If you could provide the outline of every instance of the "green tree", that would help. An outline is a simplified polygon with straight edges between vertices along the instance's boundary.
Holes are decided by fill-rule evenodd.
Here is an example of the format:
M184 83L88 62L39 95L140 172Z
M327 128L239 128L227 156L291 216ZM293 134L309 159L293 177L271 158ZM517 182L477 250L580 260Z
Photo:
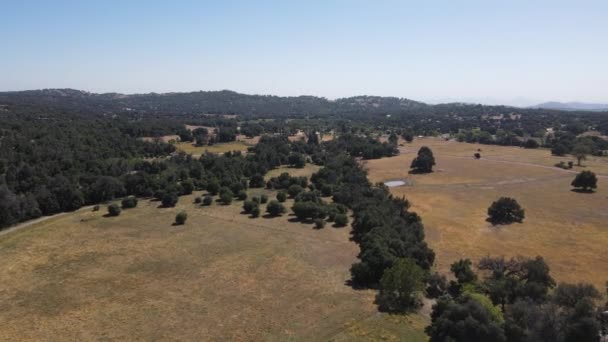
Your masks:
M232 191L228 190L220 194L220 202L225 205L229 205L232 203L234 195L233 195Z
M525 217L525 212L516 200L512 198L506 197L501 197L491 205L488 209L488 220L493 224L509 224L515 222L522 222Z
M385 270L380 282L379 292L377 296L377 301L381 310L392 312L404 312L415 307L419 304L419 294L424 288L424 281L425 273L411 258L403 258L397 260L392 267Z
M266 211L270 216L279 216L285 212L285 207L280 203L278 201L272 200L267 204Z
M203 205L207 206L211 205L213 201L213 197L210 195L206 195L203 199Z
M112 203L114 204L110 204L107 209L108 209L108 215L111 216L119 216L121 212L121 208L117 205L119 204Z
M432 152L430 148L424 146L419 149L417 157L412 161L410 168L412 169L411 173L428 173L432 172L432 169L435 164L435 159Z
M348 223L348 217L346 214L342 213L337 213L334 219L334 221L336 226L338 227L342 227L347 225Z
M592 171L585 170L580 173L576 175L575 179L572 181L571 185L576 188L582 188L583 191L591 191L597 188L597 176Z
M276 196L277 200L282 203L286 201L287 197L287 194L283 191L279 191Z
M173 192L166 192L162 197L161 202L163 207L174 207L177 203L179 199L177 194Z
M451 264L450 270L455 276L459 283L463 284L466 283L472 283L476 281L477 277L475 273L472 269L472 263L470 259L461 259Z
M577 160L577 165L581 167L581 162L582 160L586 160L586 156L592 153L592 151L590 147L586 144L582 143L577 143L573 148L571 152L571 153Z
M431 316L431 324L424 330L430 337L430 342L443 342L447 341L456 342L468 342L472 341L481 342L498 342L507 341L501 323L495 317L486 307L470 296L465 295L455 300L448 298L440 298L434 306Z
M304 190L301 186L297 184L294 184L288 187L288 193L290 197L294 198Z
M178 213L175 218L175 224L180 225L186 224L185 223L186 221L188 216L186 212L184 211L182 211Z
M123 199L121 203L123 209L134 208L136 207L138 203L138 199L134 197L128 197L124 199Z

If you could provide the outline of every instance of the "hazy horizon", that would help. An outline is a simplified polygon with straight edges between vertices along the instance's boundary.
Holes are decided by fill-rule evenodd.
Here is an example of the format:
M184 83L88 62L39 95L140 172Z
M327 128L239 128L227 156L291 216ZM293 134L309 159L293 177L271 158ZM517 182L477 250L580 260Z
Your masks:
M5 47L0 65L0 92L49 88L71 88L93 92L146 93L228 89L241 93L286 96L313 95L331 99L361 95L392 96L430 103L459 102L528 106L550 101L569 102L608 103L608 96L603 89L608 80L608 46L602 43L608 33L608 3L597 1L571 3L554 1L494 3L475 1L456 3L446 1L433 4L349 1L293 3L267 1L255 4L233 1L212 4L182 1L170 3L109 1L95 4L65 1L49 3L35 2L4 4L0 35Z

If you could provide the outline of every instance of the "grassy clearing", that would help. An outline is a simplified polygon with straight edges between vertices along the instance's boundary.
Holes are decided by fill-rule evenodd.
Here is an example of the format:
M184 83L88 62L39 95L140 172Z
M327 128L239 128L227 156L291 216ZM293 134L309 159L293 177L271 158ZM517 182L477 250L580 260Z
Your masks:
M236 142L222 143L218 143L211 146L196 146L190 142L179 142L174 145L179 150L184 152L188 154L199 155L205 154L206 152L213 153L223 153L233 151L239 151L246 152L250 145L240 141L234 141Z
M400 156L366 162L370 180L376 182L399 179L408 179L413 185L391 188L394 194L407 197L413 204L413 209L421 215L425 224L428 241L437 254L437 266L440 271L448 273L450 264L455 260L466 257L476 260L486 255L523 256L542 255L550 265L553 276L559 281L576 282L591 282L601 289L608 278L608 255L605 251L608 244L608 183L604 177L599 180L599 190L593 194L572 193L570 184L576 173L587 168L599 174L608 174L608 159L594 157L585 162L586 167L574 167L574 173L551 167L559 161L573 159L566 157L552 157L548 150L529 150L513 147L505 147L448 142L430 139L416 139L414 143L405 145ZM524 223L501 227L493 227L485 221L488 206L500 196L515 197L527 212ZM437 161L436 172L425 175L407 175L409 165L419 147L424 145L431 146ZM482 149L482 160L474 160L472 156L478 148Z
M159 202L141 200L137 208L126 210L118 217L104 217L106 207L97 212L82 210L35 223L29 227L0 236L0 277L2 284L0 295L0 340L63 340L368 340L384 337L412 336L421 341L425 319L416 315L405 318L379 314L373 304L375 291L357 291L347 286L350 265L355 261L358 247L350 241L348 228L314 230L313 225L294 222L291 216L252 219L241 213L242 201L236 201L230 206L197 207L193 202L198 193L181 198L176 208L158 208ZM188 211L188 220L184 226L172 226L175 215L182 210ZM276 192L252 188L250 195L269 194L272 199ZM292 199L284 204L290 209Z
M293 176L305 176L309 178L313 173L317 172L320 168L320 166L311 163L307 163L304 168L291 168L286 166L282 166L278 168L269 171L266 175L267 180L273 177L278 177L282 173L286 172Z

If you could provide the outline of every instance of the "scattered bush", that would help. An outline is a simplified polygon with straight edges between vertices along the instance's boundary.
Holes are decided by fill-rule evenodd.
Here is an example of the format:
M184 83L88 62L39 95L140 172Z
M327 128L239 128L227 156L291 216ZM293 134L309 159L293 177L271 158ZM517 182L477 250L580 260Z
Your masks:
M314 220L314 224L316 229L321 229L325 227L325 220L321 218L318 218Z
M177 203L179 199L177 194L172 192L168 192L163 195L161 201L163 207L174 207Z
M248 195L247 194L245 190L240 190L237 195L238 199L242 201L246 200Z
M278 201L282 203L286 201L287 197L287 194L285 192L281 191L277 193L276 197Z
M138 199L134 197L128 197L124 199L123 199L121 203L123 209L134 208L136 207L138 203Z
M95 205L93 208L94 213L95 211L99 211L100 210L100 206L99 205Z
M107 209L108 211L108 215L111 216L119 216L121 212L121 208L118 205L118 204L113 203L115 204L110 204Z
M178 213L175 218L175 224L180 225L186 224L185 223L186 221L188 216L186 212L184 211L182 211Z
M232 203L233 199L233 195L232 191L228 190L220 194L220 202L225 205L229 205Z
M201 197L197 197L194 199L194 203L196 204L200 204L202 203L202 199Z
M213 197L210 195L206 195L203 199L203 205L207 206L211 205L213 201Z
M481 158L481 154L479 153L475 153L474 156L475 159L480 159Z
M260 197L260 203L262 204L266 204L268 201L268 196L266 194L262 194Z
M271 216L278 216L284 213L285 212L285 208L282 204L277 201L273 200L268 203L266 209L267 213Z
M252 217L259 217L260 215L260 210L259 206L257 206L253 208L251 212Z
M257 202L250 200L245 200L243 204L243 211L248 214L252 213L253 209L257 207L259 207L259 205Z

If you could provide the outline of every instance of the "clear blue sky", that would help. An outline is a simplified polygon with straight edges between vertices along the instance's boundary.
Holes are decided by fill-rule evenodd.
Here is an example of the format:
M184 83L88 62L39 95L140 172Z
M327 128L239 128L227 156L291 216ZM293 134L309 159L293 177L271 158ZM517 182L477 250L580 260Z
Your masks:
M131 93L229 89L247 93L290 95L310 94L332 98L364 94L405 97L425 101L473 101L487 103L527 104L546 100L608 102L608 1L398 1L156 1L7 1L0 2L0 90L13 90L68 87L97 92L118 92Z

